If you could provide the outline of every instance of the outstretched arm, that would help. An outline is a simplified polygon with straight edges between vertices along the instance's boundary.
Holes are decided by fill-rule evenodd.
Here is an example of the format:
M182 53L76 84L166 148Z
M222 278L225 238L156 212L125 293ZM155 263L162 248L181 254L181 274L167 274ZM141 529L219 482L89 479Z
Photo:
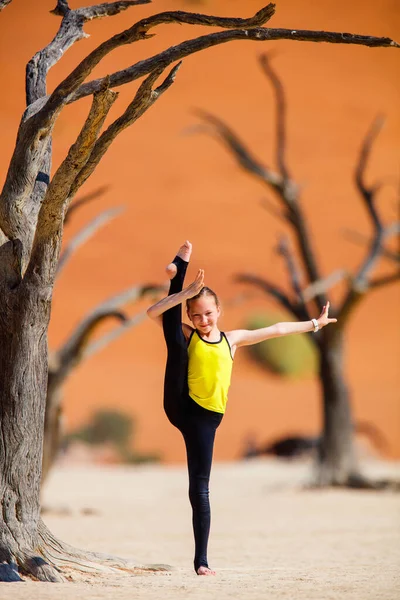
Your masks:
M204 270L200 269L193 283L192 283L180 292L167 296L147 309L147 315L157 322L164 312L193 297L198 294L204 285Z
M285 322L277 323L271 326L254 330L237 330L229 332L228 336L230 344L237 347L255 344L271 338L283 336L296 333L306 333L314 330L314 325L313 321L304 321L300 322ZM329 302L324 306L320 316L316 320L320 329L331 323L335 323L337 319L328 317L329 309Z

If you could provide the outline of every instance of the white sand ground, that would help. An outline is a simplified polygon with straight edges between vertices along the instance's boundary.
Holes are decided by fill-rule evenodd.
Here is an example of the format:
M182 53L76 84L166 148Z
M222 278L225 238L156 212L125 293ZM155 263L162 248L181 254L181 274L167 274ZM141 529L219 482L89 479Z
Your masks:
M106 600L246 599L347 600L395 600L400 598L400 495L395 493L330 490L321 492L301 489L310 472L309 464L284 465L277 461L256 461L214 465L212 480L213 523L209 553L210 564L218 571L216 578L197 577L192 570L192 539L185 467L148 466L133 468L62 467L54 471L45 490L45 503L55 509L70 507L70 514L47 514L44 520L58 537L76 546L115 554L144 563L169 563L175 569L163 575L111 575L89 582L58 584L27 582L0 585L0 598L11 600ZM400 465L369 462L364 468L371 474L400 476Z

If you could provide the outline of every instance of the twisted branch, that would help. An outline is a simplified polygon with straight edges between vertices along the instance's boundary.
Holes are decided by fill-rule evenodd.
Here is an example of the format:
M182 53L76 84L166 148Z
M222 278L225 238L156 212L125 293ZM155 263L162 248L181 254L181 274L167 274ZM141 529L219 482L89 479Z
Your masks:
M355 243L362 244L363 246L372 244L368 237L364 234L360 232L348 229L344 229L344 234L345 238ZM398 263L400 262L400 253L389 249L385 247L381 247L381 257L390 260L391 262ZM385 228L383 234L383 240L387 239L393 235L397 233L398 235L400 232L400 223L393 223L393 224Z
M262 69L273 85L277 118L278 122L276 137L276 158L279 169L279 173L263 166L257 159L253 157L242 141L238 137L221 119L207 113L201 112L202 118L211 125L242 167L248 172L262 180L277 196L283 208L282 215L293 229L304 267L310 283L321 279L305 218L300 207L299 196L299 189L295 182L289 177L289 172L286 163L285 151L286 145L285 113L286 103L282 84L269 63L268 56L264 54L261 58ZM299 299L299 305L298 312L302 314L304 318L308 318L308 310L299 293L299 286L292 280L292 284ZM322 292L313 297L321 311L326 302L326 295ZM292 277L294 273L293 269L288 269Z
M323 278L312 283L303 290L304 301L308 302L314 298L318 295L322 294L326 294L329 290L344 279L349 277L348 272L344 269L338 269L326 277Z
M215 132L219 138L232 153L240 166L246 171L262 180L262 182L267 184L277 191L281 190L283 185L283 180L281 176L268 167L263 165L257 158L252 155L251 151L247 148L245 144L233 130L220 118L203 110L198 109L194 112L203 120L213 127L211 131Z
M7 5L11 3L12 0L0 0L0 11L2 11Z
M44 48L36 53L28 63L26 69L26 97L27 105L46 95L46 81L49 70L58 62L61 57L76 41L88 37L83 28L85 23L91 20L116 15L132 6L150 3L152 0L137 0L107 3L86 7L79 8L74 10L70 9L66 0L58 0L56 8L50 12L63 17L60 27L53 40Z
M110 221L122 212L122 206L104 211L98 215L88 224L75 235L62 253L58 262L57 271L57 277L59 276L62 270L66 265L75 251L82 245L102 226Z
M180 23L227 28L238 27L256 27L263 24L271 18L274 13L274 5L270 4L256 13L253 17L246 19L217 17L180 11L171 11L157 14L141 20L128 29L110 38L101 44L86 57L81 62L57 87L49 97L41 100L30 108L29 115L35 113L39 107L43 118L50 118L53 112L58 110L60 103L64 102L67 97L69 101L77 98L76 92L83 82L104 57L118 47L151 37L148 33L150 29L161 24ZM120 83L125 83L137 79L158 69L164 69L184 56L175 56L170 60L163 60L162 56L168 53L172 48L157 55L150 65L149 59L136 64L147 63L148 68L143 70L134 77ZM101 78L93 89L83 95L90 95L102 87L105 78ZM197 39L189 41L196 43ZM115 86L114 82L111 87Z
M138 314L137 314L130 318L126 318L119 326L104 335L87 346L84 354L84 358L88 358L94 354L98 352L122 335L130 329L136 326L146 319L147 313L144 311Z
M397 271L389 275L378 277L370 281L369 286L372 289L376 289L397 281L400 280L400 270Z
M275 117L276 127L275 142L276 164L284 182L288 182L291 178L286 163L286 106L286 100L282 83L279 78L271 67L270 61L266 52L260 56L260 64L263 70L273 87L275 94Z
M16 145L0 200L0 227L8 238L20 237L26 243L32 233L32 223L27 224L25 217L21 218L25 202L32 194L37 175L49 150L49 142L54 124L60 112L91 72L106 55L117 47L150 37L148 31L153 27L165 23L184 23L228 28L233 26L256 27L265 23L274 14L274 5L270 4L248 19L223 18L175 11L161 13L140 21L127 30L114 36L101 44L84 59L56 88L49 97L41 97L28 107L20 127ZM140 71L132 80L150 73L160 72L180 57L172 56L168 50L160 54L164 59L146 63L149 68ZM46 52L60 57L60 53L70 46L77 38L79 26L72 27L73 40L60 42L57 36ZM67 2L57 4L67 20L72 12L77 20L84 18L74 11L69 11ZM88 94L94 94L110 84L107 77L100 80ZM36 97L44 91L35 86ZM48 178L49 163L44 171L44 176ZM189 54L195 50L197 40L193 40L194 46ZM66 30L62 33L68 38L70 32ZM42 79L45 80L45 74L41 74ZM50 63L54 64L53 59L49 59ZM34 156L31 149L35 149Z
M59 387L73 369L85 358L93 354L141 320L134 318L130 318L120 310L122 306L134 303L147 296L156 294L165 289L161 286L150 284L134 286L123 292L113 296L96 307L84 318L61 348L54 355L54 366L52 372L52 386ZM124 323L124 326L106 334L93 343L89 344L95 332L104 321L111 318L115 318Z
M277 246L277 253L283 257L286 263L293 291L295 294L297 301L304 302L302 287L303 289L303 278L299 266L296 262L296 260L291 248L289 240L287 236L282 235Z
M355 170L355 182L373 226L374 235L370 243L365 256L356 274L352 279L351 285L344 298L340 310L340 328L343 328L356 306L371 286L372 282L369 277L378 260L385 252L383 244L385 240L394 235L399 233L399 224L395 223L384 227L375 205L377 192L380 186L367 186L365 176L367 166L375 140L383 125L383 116L378 116L372 124L362 143L358 160ZM394 274L376 279L374 284L375 288L379 287L397 280L398 276L395 272Z
M75 179L70 191L71 199L92 173L111 144L118 134L131 125L147 111L156 101L173 83L180 67L182 63L178 63L171 71L160 86L153 90L152 86L162 72L162 68L149 75L140 86L133 100L122 115L117 119L101 134L94 147L88 160Z
M61 232L72 185L89 158L103 123L112 105L116 99L117 94L106 87L98 93L94 95L91 109L83 127L76 141L71 147L67 156L57 170L49 186L39 212L35 238L33 243L31 255L27 272L27 277L43 277L47 283L51 283L54 277L61 241Z
M87 345L90 338L99 326L106 320L114 318L120 321L126 321L126 316L122 311L104 309L95 311L84 320L78 327L60 350L54 354L53 363L51 382L52 387L56 388L60 386L70 373L82 360L84 354L84 350Z
M239 283L245 283L253 286L268 294L278 301L281 305L295 316L298 320L302 320L302 313L299 309L299 306L292 302L284 291L276 285L261 277L249 274L239 274L235 276L235 281Z
M191 40L183 42L147 59L143 60L128 68L110 75L110 86L114 87L125 84L143 76L161 65L165 67L174 62L192 54L214 46L232 41L248 40L255 41L273 41L283 39L289 39L297 41L325 42L363 45L373 47L400 47L400 45L389 38L378 38L371 36L362 36L329 32L321 32L279 29L261 28L248 29L249 25L242 24L240 29L210 34ZM82 85L71 98L70 102L91 94L101 85L101 78Z
M72 214L79 208L85 204L101 196L109 189L110 185L103 185L94 190L94 191L79 197L74 203L70 204L66 213L64 220L64 225L68 223L71 218Z

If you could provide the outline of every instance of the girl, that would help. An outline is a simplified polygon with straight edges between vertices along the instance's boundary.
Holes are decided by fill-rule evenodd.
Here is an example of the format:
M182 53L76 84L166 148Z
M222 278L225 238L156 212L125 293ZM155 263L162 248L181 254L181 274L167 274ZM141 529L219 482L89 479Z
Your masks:
M183 283L192 249L191 243L186 240L173 261L166 268L171 281L169 295L149 308L147 312L149 317L162 323L167 349L167 360L164 385L164 408L169 421L182 433L186 447L189 478L189 497L192 508L195 545L194 567L197 575L216 575L208 566L207 549L210 525L209 484L215 434L225 411L234 355L238 347L254 344L270 338L296 333L315 331L337 320L328 318L329 302L324 308L319 318L304 322L285 322L255 330L235 330L224 333L218 329L218 320L221 311L219 300L214 292L204 285L204 271L200 268L193 283L183 289ZM187 316L194 327L182 322L181 304L186 301Z

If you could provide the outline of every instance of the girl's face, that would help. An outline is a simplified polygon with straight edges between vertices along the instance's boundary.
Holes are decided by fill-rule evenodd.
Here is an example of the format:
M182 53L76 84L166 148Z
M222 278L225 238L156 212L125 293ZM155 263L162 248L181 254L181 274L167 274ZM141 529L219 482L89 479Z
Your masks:
M219 306L217 306L213 296L204 296L191 302L187 312L189 318L192 322L194 327L204 334L209 334L216 325L221 312Z

